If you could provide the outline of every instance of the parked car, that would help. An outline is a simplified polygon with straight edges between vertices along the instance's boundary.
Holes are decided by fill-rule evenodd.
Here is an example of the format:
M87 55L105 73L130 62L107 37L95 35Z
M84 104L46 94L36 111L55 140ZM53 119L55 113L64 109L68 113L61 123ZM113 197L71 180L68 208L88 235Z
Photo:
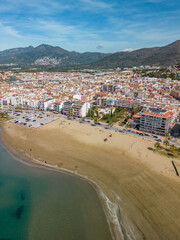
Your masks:
M160 139L154 139L158 142L162 142L162 140Z
M91 126L95 126L97 125L92 123Z
M143 133L139 133L140 136L144 136L144 134Z
M141 133L137 132L135 133L139 135Z

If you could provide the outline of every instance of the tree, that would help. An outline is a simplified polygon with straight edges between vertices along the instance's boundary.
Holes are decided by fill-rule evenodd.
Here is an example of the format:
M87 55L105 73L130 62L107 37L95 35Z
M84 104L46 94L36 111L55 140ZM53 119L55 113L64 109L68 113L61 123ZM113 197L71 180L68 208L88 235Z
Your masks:
M139 113L142 109L142 107L135 107L137 108L133 107L132 107L130 111L131 113L131 117L135 114Z
M126 122L131 118L128 116L124 119L124 123L128 123Z
M112 127L113 126L113 122L111 121L109 121L108 124L109 127Z
M173 152L174 152L176 148L174 144L173 143L170 147L170 151Z
M94 116L94 111L91 109L88 110L88 115L86 116L93 118Z
M180 154L180 148L177 148L177 152L179 156Z
M111 110L111 119L112 117L112 108Z
M17 107L16 105L15 110L21 110L22 112L23 108L19 106L18 105Z
M109 120L110 119L110 115L108 114L104 114L102 119L105 120Z
M163 144L166 146L169 146L170 145L168 140L164 140Z
M94 119L94 124L96 124L98 122L97 119Z
M174 81L176 78L176 74L175 73L171 73L170 75L170 79L171 77Z
M98 110L97 106L93 106L92 109L93 110Z
M164 135L167 139L169 137L169 133L165 133Z
M96 112L96 116L99 117L99 114L97 109Z
M154 145L154 146L156 149L160 149L161 146L159 142L156 142Z
M1 118L7 118L8 117L8 113L6 112L1 112L0 115Z

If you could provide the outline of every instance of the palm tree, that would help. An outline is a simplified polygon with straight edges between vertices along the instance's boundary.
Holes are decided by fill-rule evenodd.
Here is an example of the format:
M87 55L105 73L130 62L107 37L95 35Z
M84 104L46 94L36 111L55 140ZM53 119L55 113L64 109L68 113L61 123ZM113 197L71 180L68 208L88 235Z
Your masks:
M1 118L7 118L8 114L7 112L1 112L0 114Z
M112 127L113 126L113 122L111 121L109 121L108 124L109 127Z
M4 112L4 118L7 118L8 117L8 113L6 112Z
M170 148L170 151L173 152L174 152L174 151L176 148L174 144L172 144Z
M167 139L169 137L169 133L165 133L164 135Z
M177 148L177 152L179 156L180 154L180 148Z
M161 146L159 142L156 142L154 145L154 146L156 149L160 149Z
M170 145L168 140L164 140L163 144L167 147L168 146Z

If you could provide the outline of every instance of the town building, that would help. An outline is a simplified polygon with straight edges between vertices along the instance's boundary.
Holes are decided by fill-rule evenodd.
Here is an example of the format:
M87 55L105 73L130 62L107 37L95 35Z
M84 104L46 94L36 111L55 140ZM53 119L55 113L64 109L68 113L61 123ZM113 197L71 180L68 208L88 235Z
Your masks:
M165 109L150 108L141 113L140 124L140 130L146 132L162 135L164 135L169 132L175 122L176 118L178 113L176 109L169 109L163 108Z
M63 109L63 114L68 115L66 116L81 117L86 117L88 113L88 111L90 108L90 103L81 101L76 100L78 101L70 101L64 102Z

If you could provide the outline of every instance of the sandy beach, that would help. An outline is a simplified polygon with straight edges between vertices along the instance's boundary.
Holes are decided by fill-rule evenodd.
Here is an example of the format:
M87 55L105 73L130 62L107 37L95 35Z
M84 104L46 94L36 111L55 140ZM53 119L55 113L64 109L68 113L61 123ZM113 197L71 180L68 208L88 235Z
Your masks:
M101 199L106 201L103 206L107 209L109 207L116 210L119 222L113 215L113 211L106 211L115 239L160 240L180 240L180 178L177 177L171 162L172 159L163 156L148 149L154 147L154 143L140 138L126 135L95 127L84 125L79 123L66 120L58 120L37 129L32 129L9 122L3 123L2 127L1 138L4 144L11 150L22 153L31 158L36 162L40 161L46 165L68 170L86 177L99 186L102 190ZM174 160L178 170L180 171L180 159ZM104 142L104 138L108 138L108 141ZM113 137L108 137L111 132ZM105 198L108 197L109 201Z

